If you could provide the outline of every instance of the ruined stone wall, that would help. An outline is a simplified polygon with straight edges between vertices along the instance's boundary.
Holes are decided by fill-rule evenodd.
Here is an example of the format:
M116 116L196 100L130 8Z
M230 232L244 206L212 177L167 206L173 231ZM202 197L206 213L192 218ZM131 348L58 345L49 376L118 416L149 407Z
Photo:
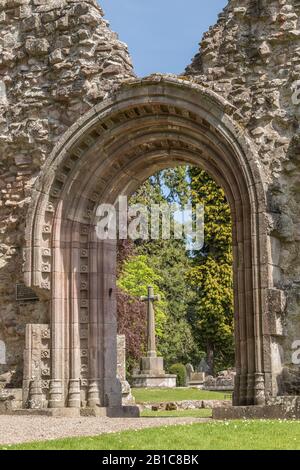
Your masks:
M265 178L268 197L268 227L271 242L272 266L270 266L269 287L274 287L273 296L270 303L271 315L276 317L272 348L272 368L277 376L278 393L291 394L300 393L300 367L292 364L293 342L300 338L300 154L299 128L300 106L299 94L300 66L300 0L231 0L219 17L217 24L206 33L200 45L200 50L186 71L186 75L193 76L196 81L212 89L230 101L237 109L235 117L250 134L257 147L261 165Z
M0 338L6 345L8 368L18 366L13 385L20 385L25 327L26 323L49 324L47 299L36 302L17 303L15 299L15 283L23 281L22 268L22 251L27 207L31 194L30 190L55 143L70 125L120 83L133 75L132 67L127 48L110 29L96 0L0 0L0 258ZM186 75L228 99L236 108L235 118L251 136L256 145L265 179L269 210L267 222L272 260L269 279L271 318L273 337L271 360L278 393L299 394L300 386L299 367L291 364L293 340L300 339L300 154L299 127L300 101L300 0L230 0L215 26L204 36L199 53L187 69ZM0 373L7 368L0 364Z
M22 270L22 251L27 204L30 198L30 190L45 160L50 153L55 143L68 127L123 80L133 75L131 62L126 45L119 41L117 35L111 31L96 0L0 0L0 195L0 340L5 342L7 367L17 367L13 385L20 385L26 323L48 323L48 301L18 303L15 299L15 284L23 281ZM0 372L6 370L6 366L0 365Z

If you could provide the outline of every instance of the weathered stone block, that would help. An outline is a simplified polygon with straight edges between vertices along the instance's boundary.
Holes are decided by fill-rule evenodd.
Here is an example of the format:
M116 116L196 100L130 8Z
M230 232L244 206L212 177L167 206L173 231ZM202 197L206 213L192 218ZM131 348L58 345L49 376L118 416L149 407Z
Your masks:
M31 56L37 57L46 55L49 52L50 46L49 42L45 39L36 39L32 38L26 40L25 48L27 53Z

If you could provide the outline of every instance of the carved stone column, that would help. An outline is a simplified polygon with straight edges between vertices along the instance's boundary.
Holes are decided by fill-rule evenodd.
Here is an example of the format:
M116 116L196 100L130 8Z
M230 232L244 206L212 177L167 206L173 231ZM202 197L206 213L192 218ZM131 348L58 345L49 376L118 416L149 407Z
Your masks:
M80 355L80 333L79 335L81 313L80 308L80 274L81 270L80 255L80 229L79 224L74 222L72 229L71 260L71 270L70 275L71 283L70 287L71 295L70 330L70 373L68 397L68 407L75 408L80 408L81 404L80 377L80 370L81 366Z
M102 273L101 286L100 313L101 323L99 323L99 337L102 338L101 359L103 362L103 377L104 405L108 407L122 407L122 390L121 383L117 375L117 313L116 290L116 240L108 240L101 243L101 247Z
M93 229L90 233L89 254L89 337L89 371L88 390L87 401L88 407L103 406L102 399L101 380L100 380L103 370L101 362L99 361L100 357L99 348L103 348L103 340L101 336L99 336L99 316L100 312L99 299L100 294L99 289L99 279L100 275L99 266L99 256L98 241L96 235L96 231Z
M264 374L262 373L256 373L255 376L255 380L254 399L254 404L257 405L265 405L266 401L265 391Z
M65 246L67 227L67 223L62 220L62 202L60 202L55 219L53 234L53 249L52 284L51 313L51 355L52 361L49 406L51 408L61 408L65 406L64 398L64 379L65 351L64 346L66 325L68 318L68 276L65 274L69 271L66 263L68 259L67 253L68 247Z
M24 361L23 392L23 408L31 408L34 403L39 403L38 407L46 407L49 396L50 362L51 358L50 339L50 326L46 324L28 324L26 327Z

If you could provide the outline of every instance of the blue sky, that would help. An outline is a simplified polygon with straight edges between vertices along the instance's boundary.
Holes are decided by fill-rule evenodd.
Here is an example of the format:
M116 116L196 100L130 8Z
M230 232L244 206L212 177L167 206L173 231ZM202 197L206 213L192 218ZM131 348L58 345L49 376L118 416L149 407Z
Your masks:
M215 23L218 15L227 3L227 0L184 0L98 0L111 24L111 28L119 34L120 39L128 44L137 75L145 76L155 72L180 74L190 62L198 49L198 45L203 33L208 30L209 26Z

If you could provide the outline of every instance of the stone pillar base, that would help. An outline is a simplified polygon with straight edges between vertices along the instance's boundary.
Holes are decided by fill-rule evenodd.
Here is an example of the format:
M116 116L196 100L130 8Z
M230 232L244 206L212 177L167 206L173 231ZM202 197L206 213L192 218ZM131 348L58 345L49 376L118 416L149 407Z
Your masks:
M168 374L158 375L143 374L140 374L132 376L132 386L135 388L175 388L176 384L177 376Z
M116 407L108 408L103 407L85 408L58 408L52 409L48 408L40 409L14 409L16 410L9 409L5 410L0 409L0 415L21 416L35 416L58 417L68 418L87 417L99 417L122 418L136 418L140 417L140 411L138 406L124 406L120 407Z
M0 415L25 416L35 416L58 417L67 417L69 418L80 417L80 408L44 408L42 409L19 409L11 410L7 412L1 412L0 410Z
M213 419L220 420L240 420L245 418L248 419L300 419L300 407L287 407L283 405L262 405L264 406L255 405L253 406L242 406L222 407L213 409Z
M164 361L162 357L142 357L140 362L140 373L143 374L147 374L155 376L156 375L165 375L164 366Z
M138 406L122 406L120 407L97 407L81 409L80 415L84 417L99 417L120 418L136 418L140 417L140 410Z

